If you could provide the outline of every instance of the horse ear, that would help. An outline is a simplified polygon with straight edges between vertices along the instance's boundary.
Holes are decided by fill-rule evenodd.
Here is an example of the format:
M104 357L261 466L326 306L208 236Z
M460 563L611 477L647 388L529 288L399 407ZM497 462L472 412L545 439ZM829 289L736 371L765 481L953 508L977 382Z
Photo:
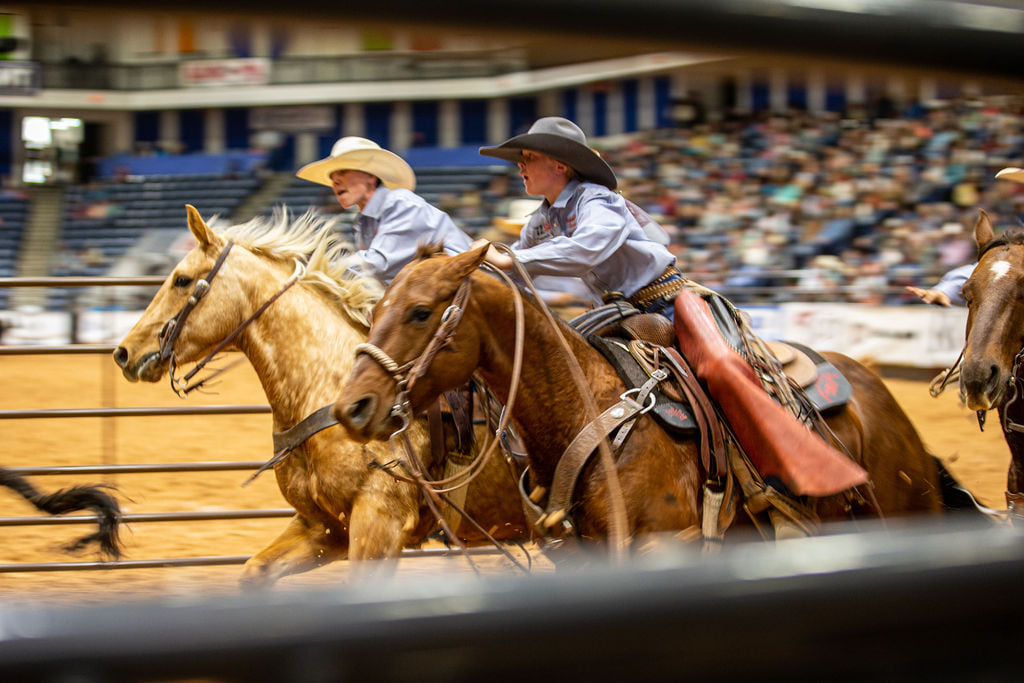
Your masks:
M484 260L490 247L490 243L488 242L475 249L470 250L456 255L446 264L443 270L443 275L447 279L460 281L468 275L477 269Z
M186 205L188 227L196 239L198 244L202 246L207 246L219 244L221 240L208 225L204 221L195 207L189 204Z
M987 244L994 239L994 232L989 218L984 210L979 209L979 216L974 229L975 240L980 254Z

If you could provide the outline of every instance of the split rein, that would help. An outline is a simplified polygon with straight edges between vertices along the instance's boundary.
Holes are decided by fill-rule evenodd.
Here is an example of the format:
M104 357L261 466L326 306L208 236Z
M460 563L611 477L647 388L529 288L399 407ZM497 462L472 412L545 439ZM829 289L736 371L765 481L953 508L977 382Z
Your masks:
M206 277L197 280L192 293L177 314L165 323L158 334L160 359L169 363L168 373L172 389L178 396L183 398L215 377L233 367L235 364L215 371L206 377L192 384L188 384L192 378L237 338L239 334L255 320L275 301L299 280L299 274L294 275L270 298L241 323L190 371L180 378L175 377L177 365L174 353L174 344L180 335L186 320L202 298L208 293L213 281L223 265L235 243L229 239Z
M499 437L490 438L467 468L450 477L436 480L427 479L426 470L413 447L408 435L413 419L409 394L418 378L425 374L437 354L451 343L464 312L471 288L471 279L468 275L460 285L452 302L444 312L439 325L422 353L401 366L379 347L368 342L357 345L354 352L371 356L396 382L396 397L389 416L398 418L402 423L389 439L392 452L396 450L395 442L400 441L407 458L394 458L391 463L375 465L397 480L417 485L423 493L427 505L448 538L460 548L472 564L465 545L451 528L440 509L442 503L447 504L480 532L514 564L525 572L529 571L461 507L454 502L446 494L469 485L482 471L500 442ZM524 318L521 299L516 296L516 342L512 380L507 404L499 420L496 435L504 432L516 395L521 374ZM393 471L396 466L402 468L406 475ZM510 283L506 275L499 273Z
M371 356L396 382L396 398L390 414L402 421L399 429L389 438L393 451L396 438L401 438L414 470L411 477L405 477L389 470L390 475L402 481L419 484L429 499L466 485L480 472L501 439L513 410L520 381L525 330L525 317L521 292L508 275L497 269L493 269L512 290L516 318L513 366L507 400L494 435L467 470L447 479L426 481L420 473L424 472L408 439L407 431L412 422L411 407L408 396L416 380L425 374L437 353L451 343L463 315L470 291L471 274L467 276L459 286L452 303L442 315L440 324L421 355L400 365L378 347L370 343L357 345L355 352ZM601 465L605 475L610 497L609 536L614 558L623 560L628 543L628 523L623 494L608 441L605 437L598 444ZM588 422L596 421L599 411L583 372L548 307L542 304L542 310L560 342L581 397ZM491 244L495 248L511 257L517 272L527 285L538 302L543 302L530 277L505 244ZM465 480L449 488L441 488L458 479ZM447 526L438 512L434 511L443 527ZM466 514L453 505L463 517L472 521Z

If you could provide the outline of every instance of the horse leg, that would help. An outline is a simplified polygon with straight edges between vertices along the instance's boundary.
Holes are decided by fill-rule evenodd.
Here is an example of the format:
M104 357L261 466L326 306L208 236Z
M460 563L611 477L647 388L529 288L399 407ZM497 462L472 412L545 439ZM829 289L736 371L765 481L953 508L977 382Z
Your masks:
M282 533L268 546L252 557L245 563L240 581L242 587L248 589L267 589L284 576L305 572L346 557L348 549L343 533L331 530L319 523L313 523L297 513Z
M400 553L419 521L419 509L413 497L390 495L388 491L372 488L361 493L353 503L350 526L350 559L358 562L354 569L360 573L389 573L394 571Z

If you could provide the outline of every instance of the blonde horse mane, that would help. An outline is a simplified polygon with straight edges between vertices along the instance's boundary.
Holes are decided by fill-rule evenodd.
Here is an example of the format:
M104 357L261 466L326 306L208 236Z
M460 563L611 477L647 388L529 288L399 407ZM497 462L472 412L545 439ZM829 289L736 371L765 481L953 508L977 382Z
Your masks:
M357 264L358 260L350 244L339 239L337 229L340 217L324 217L311 208L294 220L287 206L276 207L270 217L258 216L245 223L224 227L215 225L216 219L209 224L217 233L254 253L279 261L293 261L295 268L293 275L297 280L319 286L336 302L343 312L362 325L369 327L369 313L384 291L380 282L375 277L356 274L349 270L350 265Z

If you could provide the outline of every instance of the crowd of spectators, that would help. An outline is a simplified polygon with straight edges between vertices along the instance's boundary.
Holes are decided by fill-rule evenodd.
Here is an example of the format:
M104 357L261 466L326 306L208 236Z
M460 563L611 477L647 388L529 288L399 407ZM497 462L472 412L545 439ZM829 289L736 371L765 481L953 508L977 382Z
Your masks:
M822 290L817 298L875 303L912 302L903 285L932 285L947 269L974 261L973 226L982 207L999 227L1018 225L1024 212L1024 185L993 179L1000 168L1021 165L1024 152L1024 100L1015 96L935 102L882 118L866 110L861 115L812 115L802 112L741 118L731 117L690 127L652 132L603 146L600 150L618 174L621 192L659 219L668 231L681 269L692 278L741 299L757 299L760 286L791 285Z
M907 285L930 286L951 268L974 261L973 227L980 207L987 211L998 229L1020 224L1024 211L1024 185L993 179L1000 168L1024 165L1024 98L1015 95L946 101L910 106L904 110L869 108L857 113L813 115L803 111L745 116L705 117L671 128L593 141L618 175L620 191L655 217L668 231L681 271L741 303L794 300L793 286L801 288L800 300L910 303L916 299L903 288ZM502 213L509 199L521 196L524 189L514 166L509 166L484 188L428 198L473 235ZM106 197L86 192L76 210L86 217L112 218L122 208ZM324 211L338 210L332 196L325 195ZM78 270L64 261L57 268L66 273ZM83 263L88 255L75 253L70 260Z

